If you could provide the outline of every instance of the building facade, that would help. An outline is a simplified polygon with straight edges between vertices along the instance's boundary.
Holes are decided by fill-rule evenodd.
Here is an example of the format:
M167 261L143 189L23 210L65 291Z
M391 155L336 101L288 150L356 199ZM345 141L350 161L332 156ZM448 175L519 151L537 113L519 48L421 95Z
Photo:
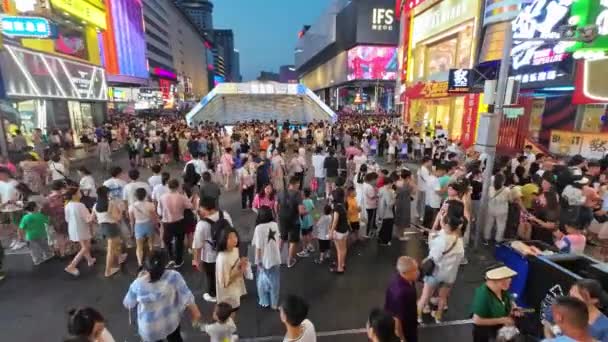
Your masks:
M394 110L394 92L397 69L397 48L399 33L399 26L395 16L394 0L359 0L353 1L333 0L324 13L308 28L300 31L295 53L295 67L300 81L313 91L332 108L349 110L382 112Z
M280 82L283 83L297 83L298 79L296 69L294 65L284 65L279 68Z
M230 82L235 82L234 77L234 63L235 65L234 56L234 35L232 30L228 29L218 29L213 31L214 33L214 38L213 40L216 46L218 46L218 52L221 56L224 64L224 73L225 81Z
M259 76L257 78L258 81L271 81L278 82L280 81L280 77L278 73L267 71L261 71Z
M78 146L85 128L102 123L105 118L107 99L107 85L106 74L102 64L99 38L107 28L106 14L107 8L103 0L83 0L76 2L69 0L51 0L45 3L33 1L2 1L4 50L0 53L0 69L3 79L7 103L4 112L2 146L9 146L14 133L18 128L28 140L36 128L49 132L56 129L66 132L71 130L74 143Z
M151 81L148 85L149 89L142 93L140 97L157 98L161 97L163 108L174 108L184 101L199 99L207 93L209 88L207 73L206 48L203 38L196 27L190 20L173 2L156 0L144 0L144 21L146 28L146 51ZM154 106L154 101L142 102L143 106Z

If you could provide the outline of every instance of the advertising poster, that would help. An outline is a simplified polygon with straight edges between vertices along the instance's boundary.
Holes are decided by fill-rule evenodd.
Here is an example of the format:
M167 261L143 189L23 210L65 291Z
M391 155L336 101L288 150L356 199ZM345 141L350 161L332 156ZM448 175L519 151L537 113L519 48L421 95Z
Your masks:
M532 108L530 113L530 117L529 130L532 131L540 131L542 124L542 115L544 111L545 107L545 98L535 98L532 102Z
M348 61L347 80L396 80L397 68L397 47L365 46L356 46L348 51Z
M462 132L460 142L461 140L462 147L466 149L474 143L478 110L479 100L479 94L468 94L464 96L464 111L462 119Z
M601 159L607 154L608 150L608 134L585 134L582 139L581 150L580 154L587 158L594 159Z
M583 134L574 132L553 130L551 134L549 149L550 152L555 154L562 155L572 155L579 154L581 150L581 146L583 139Z

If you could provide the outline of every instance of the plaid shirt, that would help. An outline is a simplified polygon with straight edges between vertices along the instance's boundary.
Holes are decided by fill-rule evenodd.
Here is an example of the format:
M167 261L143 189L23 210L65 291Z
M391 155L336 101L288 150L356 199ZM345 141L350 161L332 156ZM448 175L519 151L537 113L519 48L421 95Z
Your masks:
M122 303L128 310L138 306L138 331L141 337L145 341L154 341L163 340L170 334L176 330L180 323L180 317L187 305L194 304L194 297L180 273L172 270L166 270L160 279L154 283L150 283L147 276L136 279L131 285Z

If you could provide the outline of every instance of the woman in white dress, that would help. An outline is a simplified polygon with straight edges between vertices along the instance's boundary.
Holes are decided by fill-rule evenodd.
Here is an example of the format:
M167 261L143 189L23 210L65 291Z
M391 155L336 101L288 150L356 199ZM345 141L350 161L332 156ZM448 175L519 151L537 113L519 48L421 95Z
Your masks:
M284 181L285 173L285 162L281 154L283 154L276 148L272 153L271 165L272 171L272 181L274 189L278 191L282 191L284 187L285 179Z
M217 302L225 302L231 305L234 310L240 308L240 298L247 293L245 288L244 275L248 267L248 262L247 258L240 258L238 245L240 240L236 231L231 228L223 231L219 239L217 248L218 250L216 262L216 294Z
M65 218L68 225L68 233L71 241L79 242L81 247L79 252L75 256L70 264L64 270L74 276L78 276L80 273L77 267L81 260L85 258L89 267L92 267L95 263L96 259L91 256L91 238L92 236L89 222L91 218L88 210L84 204L80 202L81 194L79 188L70 188L66 194L70 199L68 203L65 206Z
M387 163L391 163L395 160L395 156L397 147L397 143L398 143L397 139L395 135L392 135L388 138L390 139L389 142Z
M95 198L97 197L96 192L96 188L95 181L89 169L83 166L78 169L78 172L81 177L79 184L80 190L83 195Z

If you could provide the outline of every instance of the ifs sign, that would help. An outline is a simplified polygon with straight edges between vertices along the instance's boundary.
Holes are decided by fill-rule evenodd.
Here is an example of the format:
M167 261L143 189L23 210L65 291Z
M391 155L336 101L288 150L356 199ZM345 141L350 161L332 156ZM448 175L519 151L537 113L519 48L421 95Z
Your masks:
M394 15L394 9L378 8L374 8L372 11L372 30L379 31L393 31Z

